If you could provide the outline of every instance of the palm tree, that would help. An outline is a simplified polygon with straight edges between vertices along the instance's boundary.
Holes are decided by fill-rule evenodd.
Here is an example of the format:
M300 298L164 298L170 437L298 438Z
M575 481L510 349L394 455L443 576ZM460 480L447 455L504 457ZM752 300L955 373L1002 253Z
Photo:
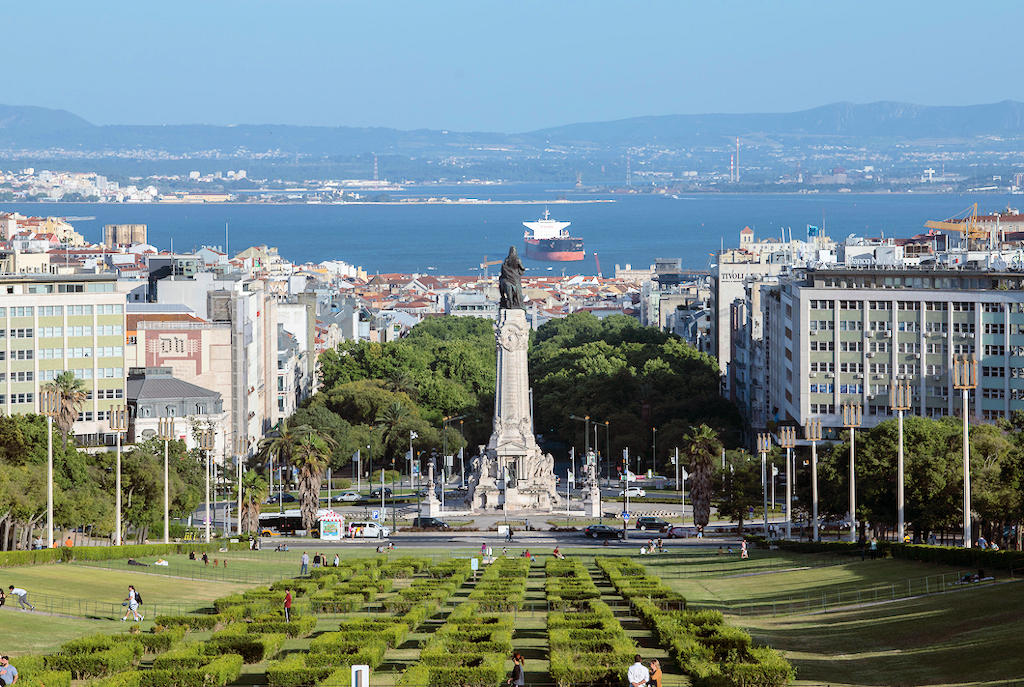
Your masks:
M52 381L42 386L44 390L55 392L58 396L58 404L55 422L63 434L65 447L67 443L67 437L71 433L74 423L77 419L81 408L87 398L87 392L83 381L77 378L73 372L66 370L57 375Z
M283 419L276 428L276 432L261 439L258 445L258 455L262 457L272 481L272 473L273 463L275 458L280 466L289 462L296 439L293 430L289 427L287 419Z
M381 439L386 451L394 457L394 451L402 452L400 447L404 447L407 436L404 429L412 418L412 412L407 405L399 401L395 401L383 409L375 419L377 426L384 430ZM382 463L386 457L386 455L382 457Z
M721 444L715 431L705 424L693 428L684 437L684 453L689 459L689 469L691 484L691 501L693 508L695 526L706 527L710 519L713 461L721 450Z
M299 469L300 508L304 530L311 531L317 522L317 513L323 476L329 462L332 447L335 443L332 438L307 425L302 425L293 430L294 441L290 453L292 465Z
M259 517L261 505L269 494L268 483L254 470L249 470L242 476L242 493L240 517L242 521L244 530L249 533L259 533Z

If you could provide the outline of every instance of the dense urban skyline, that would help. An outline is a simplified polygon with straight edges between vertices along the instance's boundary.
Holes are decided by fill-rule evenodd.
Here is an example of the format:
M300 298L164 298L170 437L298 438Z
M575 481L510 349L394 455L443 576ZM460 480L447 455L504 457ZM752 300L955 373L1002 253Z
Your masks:
M288 5L233 2L142 6L118 1L102 9L65 2L45 8L14 4L1 10L6 26L14 27L0 47L0 59L20 67L5 74L5 102L68 109L95 123L273 123L508 131L522 131L568 123L676 113L791 111L834 101L871 102L885 99L948 106L1024 98L1024 88L1006 79L1002 67L1016 59L1011 41L989 41L984 51L953 50L954 36L982 36L1022 18L1022 8L1009 3L966 13L953 2L861 3L855 7L818 3L710 6L686 3L518 3L514 7L458 2L439 5L401 2L386 6L312 1ZM39 35L57 49L38 50Z

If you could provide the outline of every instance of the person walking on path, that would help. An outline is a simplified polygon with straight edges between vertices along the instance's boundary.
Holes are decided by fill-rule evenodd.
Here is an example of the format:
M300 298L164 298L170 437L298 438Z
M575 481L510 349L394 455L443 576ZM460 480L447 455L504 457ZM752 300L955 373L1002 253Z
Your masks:
M340 558L338 554L336 553L334 557L333 563L333 567L337 568L338 567L340 566Z
M286 594L284 600L284 613L286 622L290 622L290 610L292 606L292 597L290 588L286 590Z
M28 593L25 589L11 585L8 588L11 595L18 597L20 608L26 608L33 611L35 610L35 606L29 602Z
M659 659L653 659L650 664L650 682L653 687L662 687L662 683L663 675Z
M301 559L300 575L308 575L309 557L308 553L304 551L302 554Z
M18 681L18 672L16 668L10 664L8 655L4 655L0 657L0 685L6 686L13 685Z
M631 687L646 687L650 681L651 677L647 667L643 665L641 656L638 653L635 657L635 663L630 666L627 671L627 679Z
M744 538L741 542L741 559L747 559L749 558L747 541Z
M130 613L135 621L140 622L144 619L144 615L140 614L138 610L141 600L133 585L129 585L128 590L128 595L125 600L128 609L122 618L122 622L126 621Z
M877 539L874 537L872 537L869 544L870 550L870 555L872 560L875 560L877 555Z
M507 681L507 684L513 687L525 687L524 658L520 652L515 652L512 654L513 666L510 676Z

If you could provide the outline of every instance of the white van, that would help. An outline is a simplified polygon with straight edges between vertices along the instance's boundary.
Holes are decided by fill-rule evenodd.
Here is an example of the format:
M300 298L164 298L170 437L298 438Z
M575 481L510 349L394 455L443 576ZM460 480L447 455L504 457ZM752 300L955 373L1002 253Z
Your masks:
M386 538L390 536L390 529L372 521L354 521L349 524L349 536L353 538Z

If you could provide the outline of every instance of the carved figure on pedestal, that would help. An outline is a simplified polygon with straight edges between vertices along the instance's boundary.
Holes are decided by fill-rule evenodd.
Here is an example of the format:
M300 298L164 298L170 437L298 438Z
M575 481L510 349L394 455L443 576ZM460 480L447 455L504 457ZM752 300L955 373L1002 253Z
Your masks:
M508 254L502 265L499 278L500 309L524 309L521 281L521 276L525 272L525 268L519 258L515 247L511 246Z

